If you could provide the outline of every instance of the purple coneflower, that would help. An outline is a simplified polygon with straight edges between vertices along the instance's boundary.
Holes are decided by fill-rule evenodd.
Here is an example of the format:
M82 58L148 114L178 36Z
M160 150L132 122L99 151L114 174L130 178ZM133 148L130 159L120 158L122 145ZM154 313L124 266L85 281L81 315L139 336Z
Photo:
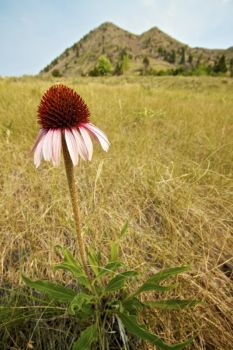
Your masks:
M49 88L42 97L38 110L38 120L41 126L41 129L32 150L34 153L34 162L37 168L43 158L47 161L51 161L55 166L59 165L61 152L62 147L66 172L76 226L77 240L79 251L82 263L88 277L91 279L91 275L88 267L84 242L81 231L79 208L77 202L77 193L74 174L74 167L78 162L79 156L85 160L91 160L93 151L92 141L90 135L94 137L101 145L103 150L107 151L109 147L109 142L107 136L99 129L91 123L89 119L90 113L88 107L80 96L73 90L60 83Z
M93 145L90 135L94 137L101 145L104 151L107 151L109 147L109 142L107 136L98 128L91 123L89 118L90 114L88 107L80 96L72 89L61 84L57 84L49 88L42 97L38 110L38 120L41 127L36 141L32 150L34 153L34 162L37 168L39 166L42 158L43 158L47 161L52 161L54 166L58 166L60 162L61 148L63 135L73 164L73 166L77 165L80 156L83 160L91 160L93 152Z

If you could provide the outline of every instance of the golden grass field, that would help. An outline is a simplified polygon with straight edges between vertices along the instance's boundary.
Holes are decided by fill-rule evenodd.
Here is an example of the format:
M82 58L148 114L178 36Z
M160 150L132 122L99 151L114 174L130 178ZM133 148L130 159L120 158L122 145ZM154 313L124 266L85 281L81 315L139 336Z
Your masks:
M107 255L109 241L115 238L125 222L129 220L129 229L121 244L123 260L132 268L137 268L147 275L165 267L190 263L192 272L180 276L177 288L165 297L201 299L204 303L183 311L157 311L142 316L149 327L168 342L173 343L194 335L196 339L189 349L231 350L233 345L232 324L232 259L233 147L233 80L229 78L165 77L123 78L83 78L60 80L80 93L90 108L93 123L106 132L111 142L109 153L102 152L99 145L95 144L93 161L89 163L81 161L75 171L81 210L82 229L87 243ZM63 162L59 168L53 168L51 164L43 162L39 169L35 169L30 152L39 128L36 121L37 107L43 93L55 80L43 80L39 78L0 79L0 206L0 287L1 305L16 303L20 305L21 296L28 305L31 301L20 278L22 269L31 278L63 279L65 283L70 283L69 276L53 271L52 266L60 260L53 247L58 244L67 246L74 252L76 248L75 233ZM11 322L15 317L13 311L9 320L3 319L0 325L0 349L66 350L70 341L68 334L74 332L74 327L63 318L43 320L43 314L32 316L30 321Z

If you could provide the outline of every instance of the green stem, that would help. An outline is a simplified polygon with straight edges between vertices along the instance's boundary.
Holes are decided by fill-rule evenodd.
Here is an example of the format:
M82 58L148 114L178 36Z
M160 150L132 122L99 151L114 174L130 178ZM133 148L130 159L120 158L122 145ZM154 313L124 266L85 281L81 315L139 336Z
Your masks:
M67 179L69 188L75 223L76 226L77 240L80 256L83 267L90 281L91 281L91 275L89 270L88 267L85 249L83 238L81 233L80 220L80 214L78 204L78 197L76 188L75 184L74 171L74 167L67 147L65 139L63 133L62 138L62 144L64 160L66 172Z

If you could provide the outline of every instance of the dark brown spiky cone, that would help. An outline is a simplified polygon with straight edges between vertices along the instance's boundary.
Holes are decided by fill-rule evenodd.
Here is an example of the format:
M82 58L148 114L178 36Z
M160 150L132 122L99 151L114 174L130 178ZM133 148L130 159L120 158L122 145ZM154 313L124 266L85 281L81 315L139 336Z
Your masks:
M43 129L54 129L77 128L81 125L89 122L90 113L88 108L86 104L82 98L72 89L62 84L57 84L52 86L46 91L41 100L40 104L38 108L38 121Z

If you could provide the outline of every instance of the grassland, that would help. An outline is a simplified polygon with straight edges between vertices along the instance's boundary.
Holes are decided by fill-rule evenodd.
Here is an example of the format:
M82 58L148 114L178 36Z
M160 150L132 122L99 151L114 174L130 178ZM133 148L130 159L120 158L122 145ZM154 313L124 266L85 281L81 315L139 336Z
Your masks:
M180 341L192 334L197 337L190 349L231 350L233 345L231 304L232 282L232 254L233 144L233 80L220 78L181 78L176 77L136 78L99 78L98 79L82 78L63 81L80 93L90 107L93 122L106 132L111 142L110 151L105 155L96 144L92 163L81 162L76 169L77 188L79 192L83 232L87 243L107 254L109 240L114 239L125 222L129 220L129 231L122 242L122 258L132 268L136 267L147 275L161 268L182 264L192 264L191 273L180 276L178 287L166 296L201 299L204 303L191 310L179 312L156 312L142 316L149 326L168 342ZM29 152L37 133L36 112L42 93L54 82L37 78L0 79L0 207L0 285L1 305L12 303L23 306L32 305L36 311L35 296L29 295L20 278L22 269L33 278L63 279L65 283L72 283L68 276L53 271L51 267L60 259L53 249L56 244L69 246L72 251L76 250L73 221L63 165L56 169L44 162L39 169L35 169ZM45 320L44 313L40 310L29 317L29 321L19 318L18 323L11 322L19 317L12 312L6 317L0 316L0 350L17 349L68 349L78 325L61 316Z

